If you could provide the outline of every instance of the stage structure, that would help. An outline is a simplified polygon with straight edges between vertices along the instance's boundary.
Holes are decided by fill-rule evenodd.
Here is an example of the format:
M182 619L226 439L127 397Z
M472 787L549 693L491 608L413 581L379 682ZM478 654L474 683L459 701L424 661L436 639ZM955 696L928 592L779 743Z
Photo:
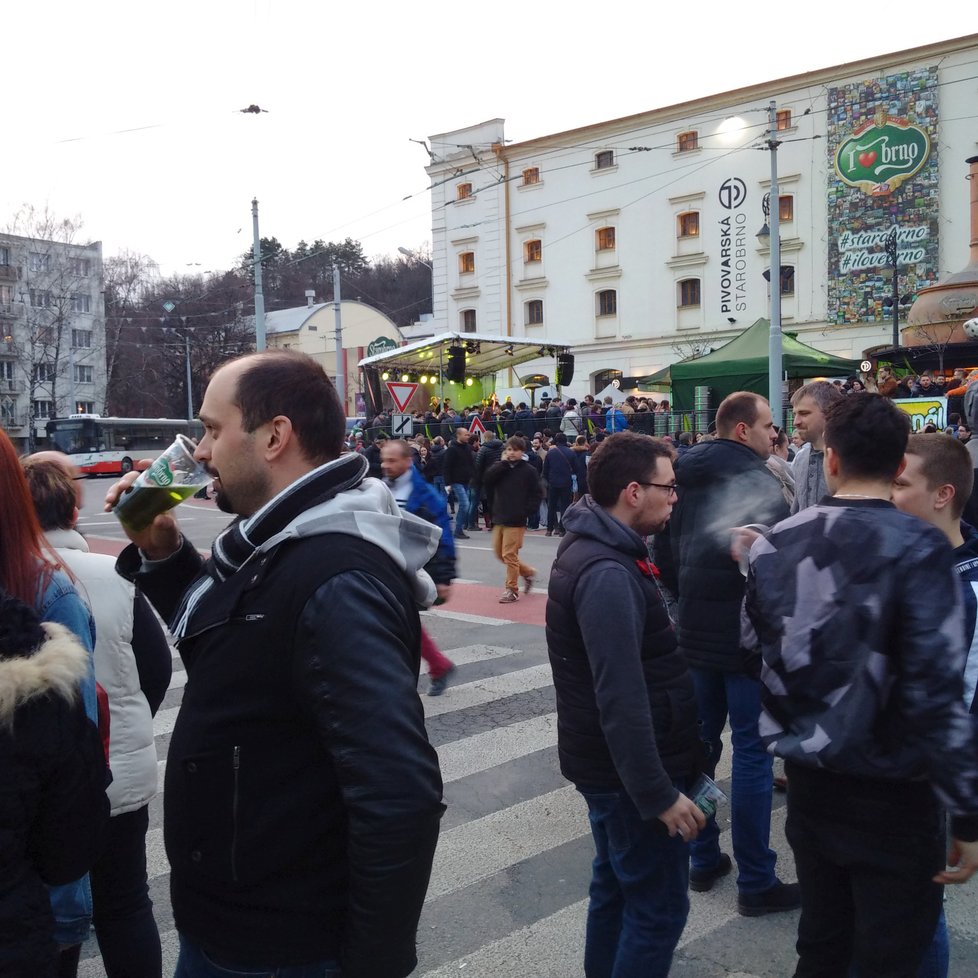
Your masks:
M574 358L569 344L535 341L475 333L449 332L420 340L361 360L359 364L367 400L367 414L377 415L383 407L387 381L416 382L420 386L410 410L426 410L433 398L443 402L446 398L457 408L480 403L499 388L525 387L528 403L534 385L539 386L539 376L550 374L556 383L562 379L565 386L573 379ZM515 368L533 363L523 372ZM523 378L531 385L524 387Z

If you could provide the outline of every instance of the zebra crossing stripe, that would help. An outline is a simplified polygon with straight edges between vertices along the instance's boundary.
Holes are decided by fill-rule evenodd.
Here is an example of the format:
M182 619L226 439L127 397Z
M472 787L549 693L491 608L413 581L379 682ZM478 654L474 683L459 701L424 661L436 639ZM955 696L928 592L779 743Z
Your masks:
M482 705L524 692L551 686L553 679L549 662L524 669L455 686L450 685L446 694L438 698L423 697L425 717L434 717Z
M444 783L450 783L555 745L557 741L557 721L556 712L511 724L445 744L437 749Z
M590 831L583 804L575 788L569 786L539 796L459 826L440 835L426 903L479 882L519 862L578 838Z

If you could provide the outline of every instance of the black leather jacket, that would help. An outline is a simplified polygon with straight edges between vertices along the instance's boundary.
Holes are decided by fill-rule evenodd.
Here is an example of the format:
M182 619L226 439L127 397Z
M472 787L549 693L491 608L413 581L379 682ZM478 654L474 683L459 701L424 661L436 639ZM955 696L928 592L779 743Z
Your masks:
M437 757L427 738L418 692L420 622L407 579L380 548L354 537L331 535L289 541L255 558L204 596L179 647L189 677L166 760L165 841L171 868L172 905L177 929L220 958L286 965L339 957L344 978L402 978L416 966L415 932L427 885L443 807ZM183 589L200 570L201 557L187 544L165 564L142 572L140 554L131 546L120 557L120 571L135 578L163 617L170 618Z

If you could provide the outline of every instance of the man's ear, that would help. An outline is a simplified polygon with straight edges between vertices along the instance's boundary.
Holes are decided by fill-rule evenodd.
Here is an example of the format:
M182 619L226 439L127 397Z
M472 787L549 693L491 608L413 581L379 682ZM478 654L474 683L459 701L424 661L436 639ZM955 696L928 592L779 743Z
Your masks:
M838 477L840 470L838 454L831 447L825 446L823 464L826 474L834 478Z
M265 442L265 458L270 461L279 458L282 454L294 440L294 433L291 421L288 417L279 415L266 424L267 430L264 434Z
M956 495L955 487L950 484L944 484L937 489L934 504L935 510L943 510L949 506L953 501Z

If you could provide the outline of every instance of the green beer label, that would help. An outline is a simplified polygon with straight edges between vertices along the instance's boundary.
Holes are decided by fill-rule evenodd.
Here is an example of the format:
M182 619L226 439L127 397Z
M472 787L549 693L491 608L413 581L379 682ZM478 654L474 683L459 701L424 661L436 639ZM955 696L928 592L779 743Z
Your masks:
M168 487L174 483L174 476L165 457L162 456L153 462L146 475L147 481L161 487Z
M840 144L835 156L835 170L841 180L871 196L885 196L891 194L920 171L929 158L931 146L927 132L903 119L891 119L881 111L873 121L866 123Z

